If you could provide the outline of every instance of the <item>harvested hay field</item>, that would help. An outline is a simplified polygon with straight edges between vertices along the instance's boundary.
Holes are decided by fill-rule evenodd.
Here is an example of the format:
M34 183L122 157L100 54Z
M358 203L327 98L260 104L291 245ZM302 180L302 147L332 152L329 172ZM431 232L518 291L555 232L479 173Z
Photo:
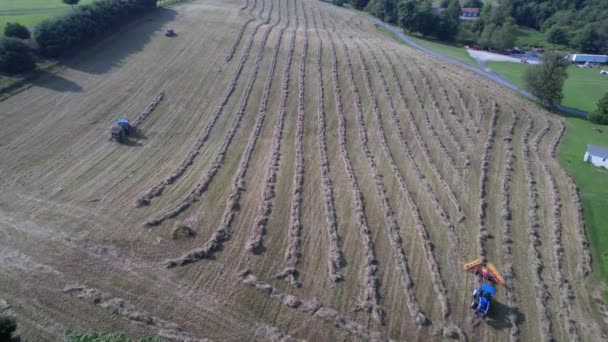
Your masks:
M563 121L482 78L387 39L363 16L323 2L310 0L197 0L160 9L85 54L58 74L40 79L31 87L0 102L0 298L7 299L18 318L22 335L33 340L58 340L67 327L120 331L133 336L156 334L170 340L305 340L320 341L461 339L474 341L595 340L608 335L608 324L601 315L606 306L590 284L590 259L576 186L554 158L564 131ZM506 279L485 322L473 316L468 304L477 279L461 270L464 263L480 257L497 265ZM136 122L138 134L122 145L108 140L110 125L120 116ZM176 38L162 36L168 26L177 32ZM174 226L189 232L175 239Z

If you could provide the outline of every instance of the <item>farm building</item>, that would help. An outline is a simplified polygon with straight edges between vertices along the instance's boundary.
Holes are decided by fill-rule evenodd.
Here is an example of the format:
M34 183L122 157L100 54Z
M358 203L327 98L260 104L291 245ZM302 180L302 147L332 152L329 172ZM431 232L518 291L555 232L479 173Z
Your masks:
M462 8L460 14L460 19L466 20L475 19L479 18L480 14L480 9L478 8Z
M589 162L597 166L608 168L608 147L605 147L594 145L589 144L584 157L584 161Z
M602 55L582 54L573 54L569 56L569 60L573 63L587 63L604 64L608 63L608 55Z

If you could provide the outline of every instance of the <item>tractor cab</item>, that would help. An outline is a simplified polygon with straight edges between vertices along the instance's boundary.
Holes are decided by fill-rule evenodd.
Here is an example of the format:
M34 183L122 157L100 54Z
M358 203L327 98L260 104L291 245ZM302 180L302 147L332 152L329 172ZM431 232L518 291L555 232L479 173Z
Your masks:
M166 37L172 37L176 35L174 30L170 28L169 28L167 29L166 29L164 34L165 34Z
M124 142L127 136L131 135L135 131L135 127L131 125L128 119L120 118L114 124L111 129L111 135L110 139L113 139L120 143Z
M471 304L471 309L475 310L475 314L485 318L489 312L491 300L492 300L495 294L495 288L489 284L483 283L476 288L473 294L473 301Z

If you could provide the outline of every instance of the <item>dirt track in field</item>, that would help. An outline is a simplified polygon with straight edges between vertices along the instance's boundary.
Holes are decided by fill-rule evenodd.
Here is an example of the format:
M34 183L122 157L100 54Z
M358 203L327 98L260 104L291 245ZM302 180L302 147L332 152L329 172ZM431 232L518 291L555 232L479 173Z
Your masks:
M0 102L0 297L8 300L17 316L24 336L37 340L58 339L67 327L123 331L132 336L155 334L174 340L427 340L435 335L464 340L594 340L608 333L608 323L599 319L598 300L589 290L590 259L575 185L554 158L565 127L561 120L486 80L387 39L359 14L313 0L199 0L161 9L94 48L58 74L41 78L30 88ZM482 256L497 265L507 279L507 287L499 289L490 317L484 321L474 318L468 306L476 278L461 271L463 263ZM120 116L137 122L138 134L122 145L109 141L109 126ZM186 222L195 232L194 238L170 238L175 221ZM178 37L165 38L162 31L171 26Z

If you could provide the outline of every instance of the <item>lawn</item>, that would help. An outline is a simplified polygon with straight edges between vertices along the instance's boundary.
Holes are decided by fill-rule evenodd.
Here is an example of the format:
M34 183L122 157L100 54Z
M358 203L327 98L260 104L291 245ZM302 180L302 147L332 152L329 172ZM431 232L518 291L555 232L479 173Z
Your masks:
M608 146L608 127L595 125L584 119L571 117L566 119L566 133L560 148L559 158L561 164L574 179L579 188L584 210L584 216L588 238L592 246L594 269L598 271L602 279L608 282L608 235L605 231L606 223L608 219L608 170L596 167L588 163L583 162L583 156L588 144ZM603 133L592 130L599 127L603 129Z
M60 0L0 0L0 30L3 30L7 22L18 22L30 28L42 20L65 13L71 9L70 6L66 5ZM92 2L94 0L81 0L79 4L84 4Z
M568 78L565 83L564 88L564 97L562 103L563 105L587 111L595 111L598 100L608 91L608 75L599 75L599 70L595 68L589 69L570 67L568 70ZM508 80L518 86L523 87L523 83L522 76L524 72L531 65L506 62L489 62L488 66Z
M470 56L464 47L459 45L440 41L425 37L408 34L409 37L414 41L424 47L473 66L478 67L480 66ZM377 24L376 28L389 36L399 43L408 44L391 31Z

